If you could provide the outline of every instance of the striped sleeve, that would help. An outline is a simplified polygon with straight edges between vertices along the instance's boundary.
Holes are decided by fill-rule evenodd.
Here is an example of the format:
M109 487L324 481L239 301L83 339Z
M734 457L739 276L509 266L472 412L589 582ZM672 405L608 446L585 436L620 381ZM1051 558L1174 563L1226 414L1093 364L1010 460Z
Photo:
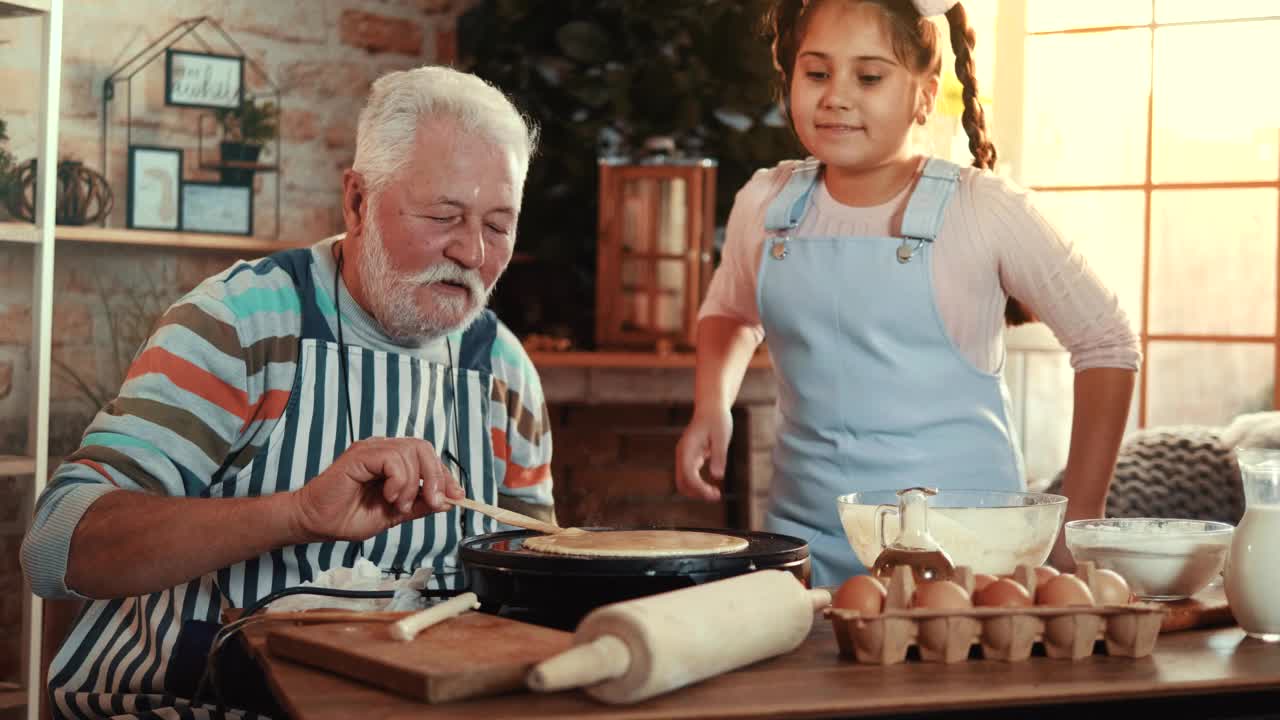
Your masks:
M537 372L515 335L504 325L499 323L492 350L493 383L492 394L491 433L496 460L496 477L500 492L532 504L553 505L551 469L552 443L548 411Z
M76 595L64 584L71 537L85 510L102 494L119 489L173 496L208 497L211 484L246 467L282 414L292 385L301 323L300 304L291 277L267 258L252 264L243 262L208 280L169 308L132 362L118 394L94 417L79 447L54 474L40 499L22 550L22 562L36 594L46 597Z

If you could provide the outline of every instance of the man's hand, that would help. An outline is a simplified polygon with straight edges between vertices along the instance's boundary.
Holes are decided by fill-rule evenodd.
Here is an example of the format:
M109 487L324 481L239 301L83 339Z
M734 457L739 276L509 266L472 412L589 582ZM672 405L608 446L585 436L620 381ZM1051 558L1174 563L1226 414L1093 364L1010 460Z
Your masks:
M457 480L447 471L430 442L415 438L371 438L355 442L324 471L293 493L294 523L302 542L335 540L362 541L396 525L436 512L446 511L450 507L444 497L463 498L464 493Z

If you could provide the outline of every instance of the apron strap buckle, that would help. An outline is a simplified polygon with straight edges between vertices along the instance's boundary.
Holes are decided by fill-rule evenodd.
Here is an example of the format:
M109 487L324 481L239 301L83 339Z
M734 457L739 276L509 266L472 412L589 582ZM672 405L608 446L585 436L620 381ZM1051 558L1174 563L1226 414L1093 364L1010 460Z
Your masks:
M903 237L901 244L898 247L896 253L897 259L900 264L906 264L912 259L916 251L928 240L924 238L907 237Z

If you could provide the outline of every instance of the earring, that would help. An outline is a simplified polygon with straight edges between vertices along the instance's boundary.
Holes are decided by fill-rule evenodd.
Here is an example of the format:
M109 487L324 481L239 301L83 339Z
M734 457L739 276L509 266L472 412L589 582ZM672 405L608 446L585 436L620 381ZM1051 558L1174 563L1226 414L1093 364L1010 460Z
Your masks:
M926 124L927 120L927 116L923 111L917 115L915 119L917 124L922 126Z

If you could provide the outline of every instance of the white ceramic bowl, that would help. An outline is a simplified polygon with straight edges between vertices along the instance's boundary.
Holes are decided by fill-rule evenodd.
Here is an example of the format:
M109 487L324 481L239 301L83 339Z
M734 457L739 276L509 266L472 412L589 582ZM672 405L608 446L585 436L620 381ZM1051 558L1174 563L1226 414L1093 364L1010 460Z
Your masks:
M1068 501L1064 496L1040 493L969 490L942 490L927 499L927 522L930 533L957 566L969 566L974 572L998 575L1011 573L1021 564L1037 566L1045 562L1059 534ZM837 498L838 512L851 547L864 566L871 567L883 549L876 525L876 510L881 507L893 508L885 517L885 534L889 542L895 540L899 531L896 491L854 492Z
M1226 523L1198 520L1146 518L1117 518L1073 521L1065 525L1065 541L1076 562L1093 561L1099 568L1110 569L1125 577L1136 596L1148 600L1176 600L1188 597L1203 589L1222 571L1230 546L1234 527Z

